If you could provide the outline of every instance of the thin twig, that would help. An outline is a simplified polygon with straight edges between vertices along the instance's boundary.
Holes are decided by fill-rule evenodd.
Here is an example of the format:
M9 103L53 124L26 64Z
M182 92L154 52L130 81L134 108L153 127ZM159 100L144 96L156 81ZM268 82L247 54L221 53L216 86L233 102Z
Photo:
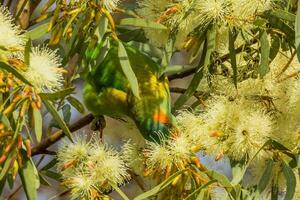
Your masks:
M300 69L296 71L287 75L287 76L279 80L278 82L282 82L288 79L296 76L300 74Z
M292 54L290 59L289 60L278 75L277 74L277 79L279 77L285 72L292 62L293 61L296 54L296 51L294 51L293 54Z
M65 133L61 130L59 130L48 137L32 149L32 156L45 153L48 154L52 154L51 152L46 149L58 141L65 136ZM94 116L92 114L88 114L73 124L69 126L70 131L73 132L78 130L89 124L94 120Z
M13 198L18 192L22 187L22 185L18 186L6 199L5 197L5 200L9 200Z

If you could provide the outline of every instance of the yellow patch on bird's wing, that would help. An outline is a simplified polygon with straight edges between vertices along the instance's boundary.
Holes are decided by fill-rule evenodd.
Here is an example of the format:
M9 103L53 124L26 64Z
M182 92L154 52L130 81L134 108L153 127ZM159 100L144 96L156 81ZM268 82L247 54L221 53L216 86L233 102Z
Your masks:
M126 102L127 100L127 94L124 92L120 90L112 88L108 88L107 90L110 95L117 100L122 102Z

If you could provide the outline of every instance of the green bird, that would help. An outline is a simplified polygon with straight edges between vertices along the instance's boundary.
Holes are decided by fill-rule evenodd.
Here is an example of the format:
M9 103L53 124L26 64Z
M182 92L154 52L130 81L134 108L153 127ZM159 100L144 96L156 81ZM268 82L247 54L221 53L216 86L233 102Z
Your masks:
M171 128L174 127L174 118L171 112L171 103L169 85L167 76L159 76L160 66L150 58L133 47L125 46L126 52L128 56L131 67L138 81L138 86L139 96L133 94L130 84L122 69L119 59L117 46L113 46L108 52L106 56L102 62L91 70L86 77L84 89L84 101L87 107L95 116L104 115L114 117L122 117L127 116L133 119L133 120L145 139L152 141L160 142L161 136L168 136Z

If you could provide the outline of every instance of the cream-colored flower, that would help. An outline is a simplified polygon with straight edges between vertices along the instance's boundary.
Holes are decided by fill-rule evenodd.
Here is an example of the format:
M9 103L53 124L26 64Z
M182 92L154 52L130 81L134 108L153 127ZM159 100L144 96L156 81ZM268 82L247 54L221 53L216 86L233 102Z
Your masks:
M92 170L91 174L92 174L91 180L92 179L96 182L100 183L100 185L104 184L108 180L111 184L118 185L122 184L128 179L129 175L127 172L128 167L127 166L121 158L121 157L118 152L117 152L111 148L109 148L98 142L95 142L93 146L91 151L91 155L89 158L88 162L91 167L92 165Z
M70 189L71 187L74 198L82 198L89 197L90 194L102 195L103 191L111 189L112 185L118 186L124 183L129 177L127 170L127 166L119 154L113 149L106 146L99 141L97 136L92 137L89 141L86 137L78 136L73 143L68 143L58 150L58 168L61 172L64 184Z
M251 159L252 159L257 152L261 149L268 139L273 129L272 127L273 125L271 118L267 115L258 111L254 111L249 113L247 112L240 111L242 114L238 124L234 129L234 130L229 136L227 143L229 147L228 150L228 156L235 160L242 160L246 158L246 156ZM261 153L257 155L263 155Z
M196 9L197 9L199 14L198 19L200 20L199 24L205 27L206 26L211 23L214 22L214 23L219 22L224 22L225 18L225 16L227 16L230 11L230 7L231 3L229 0L202 0L197 2Z
M153 21L159 21L161 17L163 17L165 12L170 6L173 2L170 0L141 0L143 1L138 1L139 9L138 7L137 12L140 16ZM150 43L155 46L160 47L167 43L169 36L169 30L159 30L147 28L144 29L146 37L148 38ZM159 22L165 25L165 21L164 21Z
M72 200L79 199L94 199L93 197L98 193L96 185L90 177L90 175L83 172L78 171L76 172L75 172L71 175L67 177L65 177L65 179L63 183L69 188L72 190L70 190L71 198Z
M182 134L177 136L172 139L168 140L168 146L172 159L173 157L173 162L176 164L180 163L186 160L189 160L191 156L191 150L192 146L191 142L187 136L186 138L186 136Z
M110 12L112 12L117 8L119 3L120 3L120 0L102 0L103 2L104 7Z
M240 108L243 106L238 102L229 100L228 97L222 96L214 96L210 101L208 105L208 108L206 112L203 116L204 118L204 123L207 124L208 128L212 131L221 131L224 133L231 132L232 128L236 126L239 122L240 116L240 111L244 108Z
M32 52L30 54L30 63L26 70L22 72L22 73L31 84L35 87L38 92L47 91L51 92L55 91L59 89L63 86L63 82L64 80L63 75L64 69L60 68L61 61L56 51L54 51L46 47L35 47L31 48ZM17 57L22 60L24 60L24 55L20 54L17 54Z
M122 148L122 156L124 160L130 168L134 170L137 174L142 174L144 165L144 160L142 152L142 148L138 146L138 145L129 141L124 144Z
M19 49L23 47L25 43L25 39L24 36L21 35L21 29L13 23L13 19L7 8L0 5L0 46L5 48L14 50L15 49Z
M146 149L144 150L144 154L146 158L145 161L146 166L150 169L154 169L158 168L162 170L166 170L167 167L173 164L173 159L171 155L171 153L167 145L165 144L159 144L152 142L148 142L147 145Z
M231 2L231 11L226 17L226 21L230 26L234 26L238 28L244 29L248 29L254 26L251 24L253 23L257 16L265 11L272 9L274 6L274 1L272 0L254 0L250 1L246 0L230 0Z
M81 163L86 162L89 156L90 148L90 143L85 136L77 136L75 137L74 138L74 143L73 143L68 140L64 140L62 146L58 151L57 155L58 163L58 168L59 170L63 170L69 166L81 165Z

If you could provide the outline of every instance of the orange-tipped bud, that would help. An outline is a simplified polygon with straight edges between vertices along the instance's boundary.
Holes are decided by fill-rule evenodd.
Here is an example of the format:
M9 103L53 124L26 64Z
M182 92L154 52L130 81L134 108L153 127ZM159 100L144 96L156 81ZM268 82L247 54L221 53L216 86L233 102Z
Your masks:
M63 171L74 165L76 162L75 158L74 160L71 160L65 163L62 168L61 170Z
M0 164L2 164L6 161L7 157L6 155L2 155L0 158Z
M29 158L31 157L31 149L32 149L30 140L28 139L27 138L24 142L24 143L26 150L28 159Z
M18 138L17 148L20 149L21 149L23 141L23 139L22 135L19 135Z

